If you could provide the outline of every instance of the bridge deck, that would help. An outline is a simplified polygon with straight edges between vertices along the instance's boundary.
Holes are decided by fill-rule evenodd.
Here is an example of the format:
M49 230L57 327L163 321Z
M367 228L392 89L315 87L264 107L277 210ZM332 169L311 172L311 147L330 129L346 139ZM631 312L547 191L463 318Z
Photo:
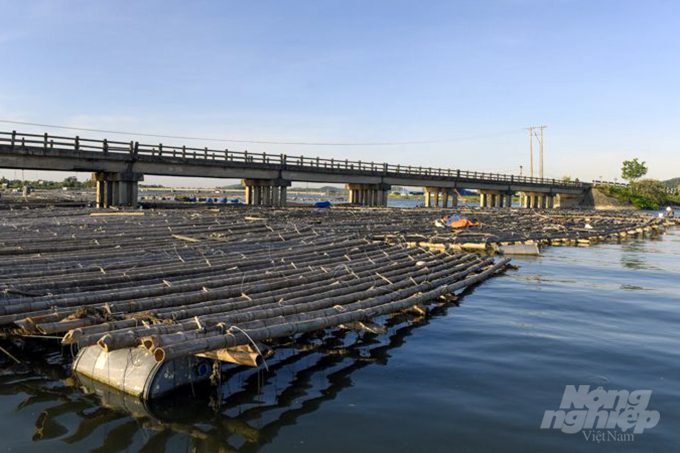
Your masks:
M0 168L11 168L120 173L128 172L152 175L249 179L281 179L289 181L331 183L386 184L413 186L454 187L495 190L564 193L581 193L591 186L587 183L501 174L395 164L368 162L277 154L255 153L159 144L149 145L139 143L88 139L77 137L0 132Z

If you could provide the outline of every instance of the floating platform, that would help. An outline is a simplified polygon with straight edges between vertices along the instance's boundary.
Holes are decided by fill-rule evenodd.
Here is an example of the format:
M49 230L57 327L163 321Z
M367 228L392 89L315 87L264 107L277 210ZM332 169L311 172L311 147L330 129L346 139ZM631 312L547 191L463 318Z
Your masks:
M63 336L62 344L80 347L73 369L79 374L143 400L155 399L176 388L206 381L219 361L259 367L262 359L261 344L342 327L377 333L381 329L370 321L407 310L426 315L430 307L443 302L462 291L506 270L509 259L492 256L495 244L505 243L505 253L534 251L543 240L579 244L601 237L620 239L662 231L666 221L632 213L554 212L468 210L465 215L480 225L457 231L443 231L433 225L443 212L408 209L260 209L234 206L216 209L149 210L128 215L100 216L90 209L32 209L4 211L0 226L0 288L0 327L4 336ZM516 244L534 242L532 247Z

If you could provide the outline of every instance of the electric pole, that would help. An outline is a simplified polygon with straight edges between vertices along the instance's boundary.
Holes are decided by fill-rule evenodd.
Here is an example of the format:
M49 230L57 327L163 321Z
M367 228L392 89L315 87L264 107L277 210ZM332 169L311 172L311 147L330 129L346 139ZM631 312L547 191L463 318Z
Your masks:
M539 140L540 148L540 178L544 178L544 149L543 145L544 141L544 135L543 130L548 126L533 126L527 128L529 132L530 140L530 155L531 163L530 168L531 172L530 176L534 178L534 165L533 146L534 136ZM535 130L540 129L540 137L536 134Z
M528 128L530 140L530 177L534 178L534 166L533 145L533 129L534 128L530 127Z

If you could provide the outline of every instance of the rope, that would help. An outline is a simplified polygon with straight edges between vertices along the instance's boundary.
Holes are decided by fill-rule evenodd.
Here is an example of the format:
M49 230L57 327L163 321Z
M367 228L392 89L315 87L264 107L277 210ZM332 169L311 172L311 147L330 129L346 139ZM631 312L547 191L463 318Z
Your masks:
M239 327L232 325L228 330L229 334L232 329L235 329L239 331L246 336L262 359L263 359L263 364L266 370L269 371L269 369L264 356L257 345L247 333Z

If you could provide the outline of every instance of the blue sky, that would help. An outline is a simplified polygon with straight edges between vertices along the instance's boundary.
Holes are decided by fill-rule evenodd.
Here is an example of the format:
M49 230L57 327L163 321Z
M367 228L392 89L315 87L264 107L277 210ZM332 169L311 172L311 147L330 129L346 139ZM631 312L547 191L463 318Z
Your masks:
M219 144L236 149L514 173L530 165L527 126L545 124L545 171L548 178L569 175L585 180L617 177L623 159L637 157L648 162L651 177L663 179L680 176L677 154L680 135L680 1L544 1L518 0L433 2L321 0L313 1L0 1L0 119L150 133L259 140L324 142L441 141L436 143L389 146L327 146ZM44 132L45 128L0 124L0 129ZM69 175L26 172L26 177L64 177ZM204 181L173 181L173 185L208 184ZM147 178L147 182L172 182L166 178ZM79 134L99 138L105 134Z

